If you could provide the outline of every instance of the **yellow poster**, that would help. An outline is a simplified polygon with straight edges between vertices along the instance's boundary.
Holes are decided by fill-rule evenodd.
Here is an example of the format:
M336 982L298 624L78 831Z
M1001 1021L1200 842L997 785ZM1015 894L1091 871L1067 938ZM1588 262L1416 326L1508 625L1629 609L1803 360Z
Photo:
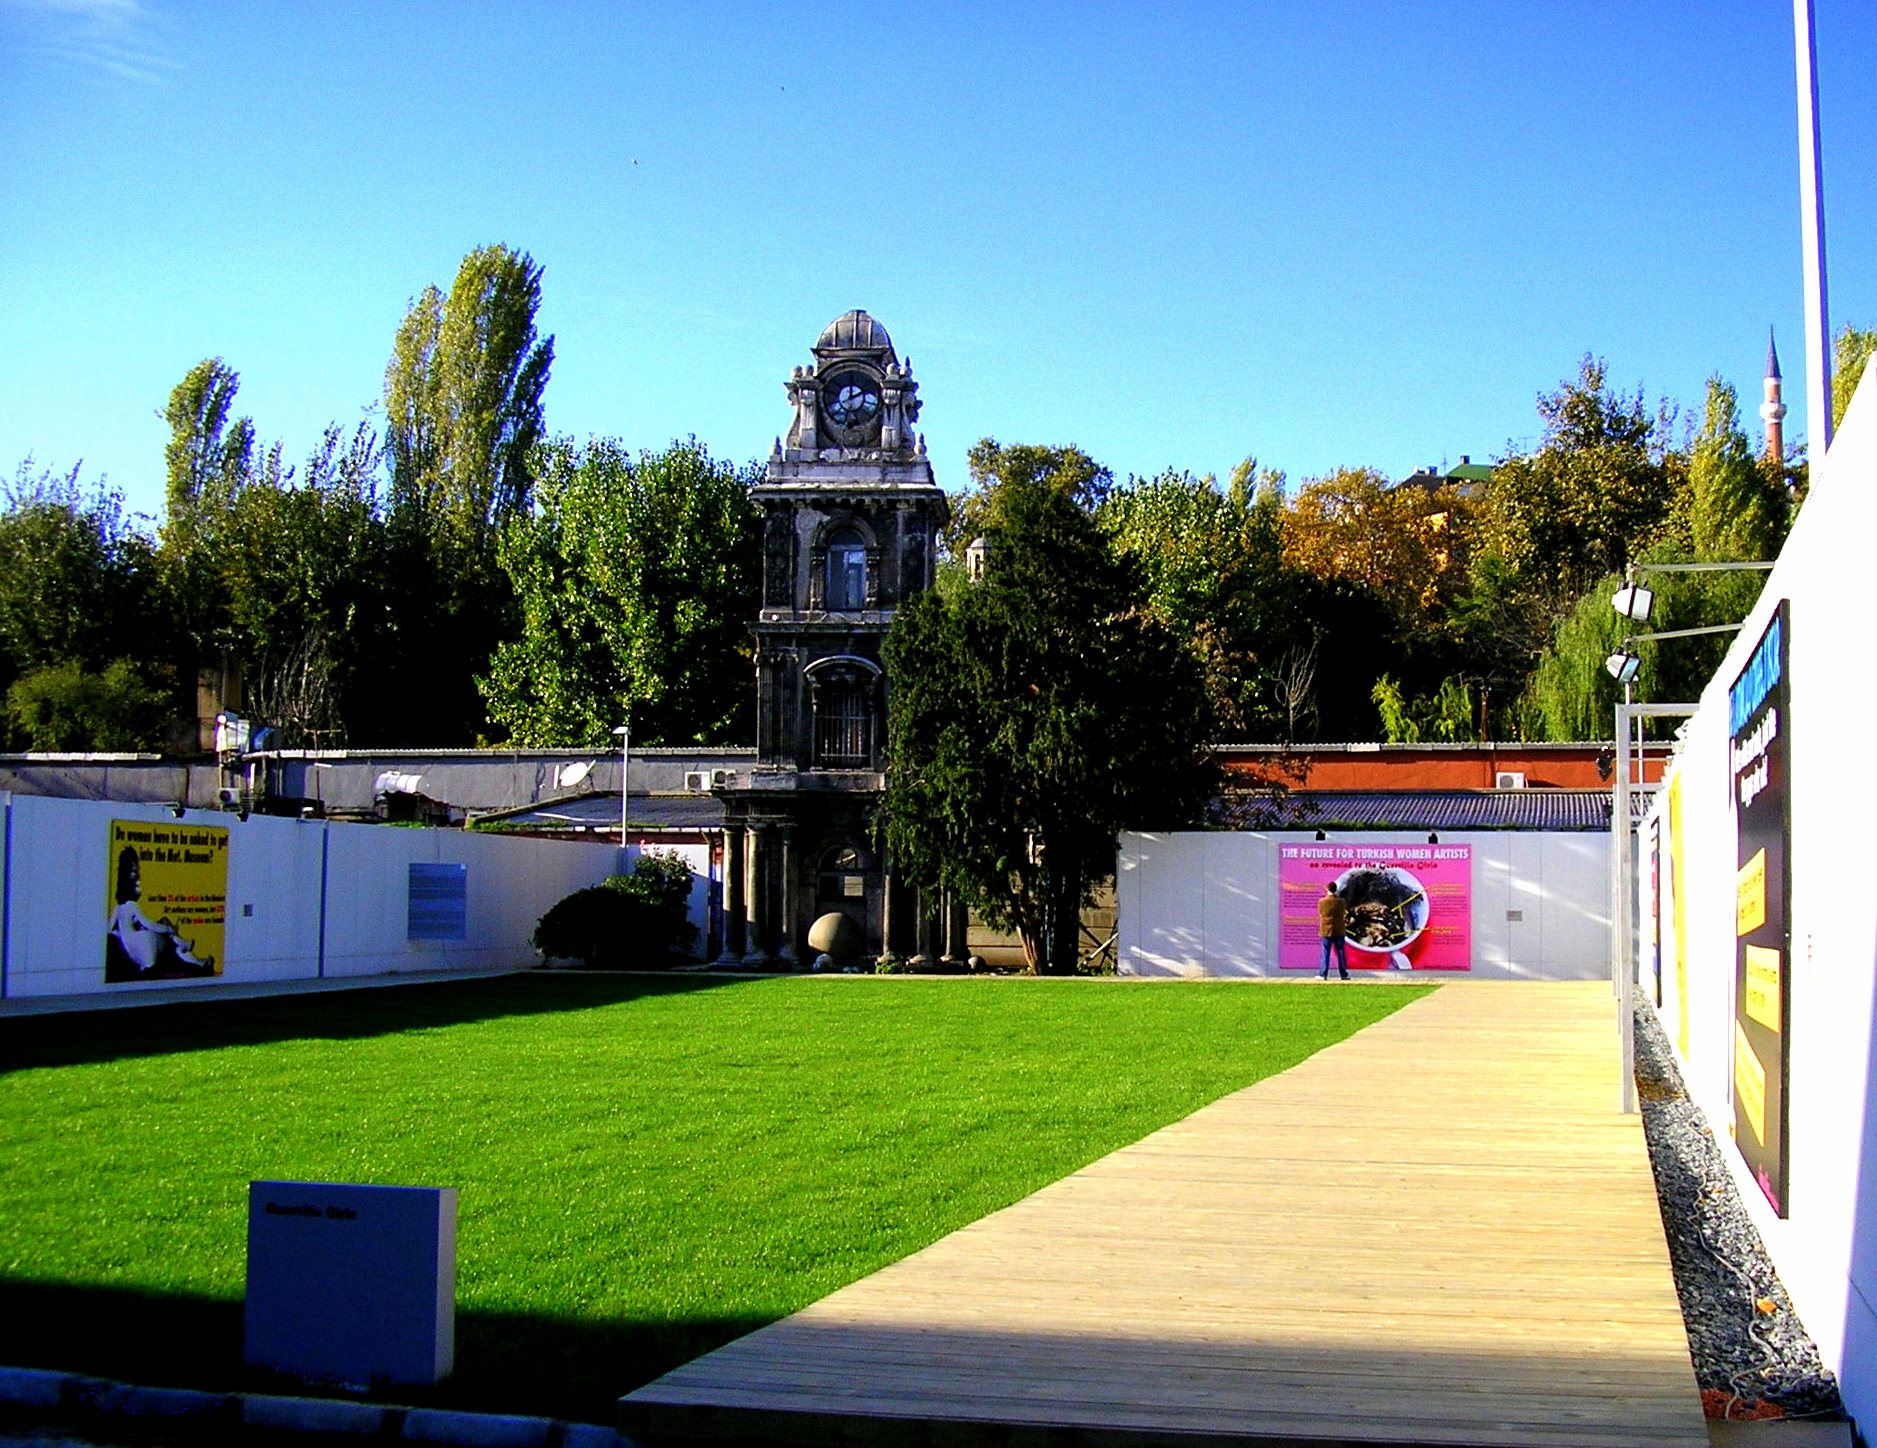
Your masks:
M1684 842L1682 818L1682 776L1678 771L1670 784L1668 794L1671 914L1673 934L1673 952L1677 1005L1677 1047L1684 1060L1689 1057L1689 1010L1686 962L1686 917L1684 893Z
M107 983L216 976L223 972L229 832L227 828L183 823L115 820L110 823L107 865L105 976Z
M1736 1025L1734 1044L1734 1073L1736 1120L1745 1122L1759 1142L1765 1142L1765 1099L1766 1071L1740 1027Z
M1762 848L1737 872L1736 895L1736 937L1744 936L1759 928L1766 921L1766 851Z
M1745 991L1743 1004L1746 1015L1776 1033L1782 1030L1781 1007L1781 983L1782 965L1781 952L1777 949L1748 945L1745 949Z

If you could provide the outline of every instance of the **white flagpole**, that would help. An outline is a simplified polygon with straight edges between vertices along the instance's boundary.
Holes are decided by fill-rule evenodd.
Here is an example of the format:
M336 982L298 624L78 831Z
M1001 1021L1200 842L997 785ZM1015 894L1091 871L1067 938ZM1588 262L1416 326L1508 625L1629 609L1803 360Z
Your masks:
M1816 59L1812 0L1794 0L1795 47L1799 133L1802 242L1805 295L1806 370L1805 383L1808 458L1815 468L1824 459L1832 437L1831 403L1832 341L1829 328Z

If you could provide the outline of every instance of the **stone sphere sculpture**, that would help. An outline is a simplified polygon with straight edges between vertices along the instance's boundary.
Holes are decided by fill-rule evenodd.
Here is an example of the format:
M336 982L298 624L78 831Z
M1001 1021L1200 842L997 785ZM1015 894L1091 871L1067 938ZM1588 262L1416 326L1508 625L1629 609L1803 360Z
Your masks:
M864 945L864 939L861 929L849 916L835 910L817 918L810 927L808 934L808 945L811 951L828 955L837 964L846 965L859 955Z

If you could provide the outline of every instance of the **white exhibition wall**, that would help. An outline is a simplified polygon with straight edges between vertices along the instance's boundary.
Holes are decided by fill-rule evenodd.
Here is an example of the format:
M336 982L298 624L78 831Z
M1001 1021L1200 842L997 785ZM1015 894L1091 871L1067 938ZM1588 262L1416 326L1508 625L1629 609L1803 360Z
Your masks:
M495 834L335 823L190 810L178 818L167 807L29 796L0 796L5 821L0 898L0 994L7 997L132 992L149 988L384 974L399 972L522 967L537 961L529 940L537 919L557 900L616 871L618 846L538 840ZM112 821L141 821L159 829L209 827L228 830L222 974L194 979L105 983L104 952L113 890ZM460 939L410 939L411 870L412 866L463 866Z
M1123 834L1117 864L1117 943L1119 972L1139 976L1279 976L1279 969L1281 848L1316 844L1315 832ZM1577 980L1609 977L1609 836L1603 832L1441 832L1441 845L1471 847L1470 927L1470 979ZM1428 844L1425 832L1337 833L1333 844L1419 848Z
M1877 537L1877 389L1869 370L1824 463L1815 462L1811 492L1760 599L1723 666L1707 687L1638 846L1638 898L1642 905L1641 991L1653 1001L1658 983L1650 922L1660 918L1660 1018L1683 1058L1685 1082L1707 1116L1776 1266L1857 1419L1877 1424L1877 1106L1873 1100L1872 1045L1877 1029L1877 885L1864 873L1877 806L1869 753L1876 692L1870 680L1870 542ZM1754 894L1737 857L1735 764L1728 697L1782 601L1788 602L1788 697L1780 727L1788 753L1789 935L1782 968L1788 993L1782 1032L1787 1060L1787 1217L1778 1216L1732 1142L1736 1045L1736 929L1757 935L1750 912L1737 909ZM1662 839L1658 887L1651 889L1651 840ZM1670 840L1670 789L1679 792L1680 831ZM1680 863L1681 937L1676 932L1674 861ZM1738 763L1750 773L1750 748Z

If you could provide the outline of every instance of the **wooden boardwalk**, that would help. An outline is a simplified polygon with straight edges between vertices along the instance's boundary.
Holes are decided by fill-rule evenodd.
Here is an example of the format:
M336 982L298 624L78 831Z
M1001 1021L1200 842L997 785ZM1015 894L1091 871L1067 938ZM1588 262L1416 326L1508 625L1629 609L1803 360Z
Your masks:
M1613 1000L1606 984L1456 982L1283 1074L1225 1098L783 1320L693 1362L621 1400L621 1427L636 1438L745 1438L766 1443L936 1445L1498 1444L1551 1448L1708 1443L1638 1120L1618 1114Z

